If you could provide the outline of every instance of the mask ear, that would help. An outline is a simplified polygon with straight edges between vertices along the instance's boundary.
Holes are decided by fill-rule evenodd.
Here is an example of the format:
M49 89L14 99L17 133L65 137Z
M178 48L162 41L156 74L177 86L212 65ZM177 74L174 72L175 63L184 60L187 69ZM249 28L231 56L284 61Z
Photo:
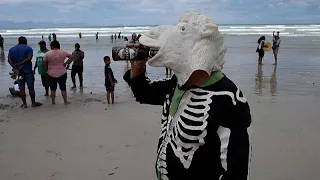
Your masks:
M207 24L203 26L201 32L201 37L207 37L212 35L218 30L218 26L215 24Z

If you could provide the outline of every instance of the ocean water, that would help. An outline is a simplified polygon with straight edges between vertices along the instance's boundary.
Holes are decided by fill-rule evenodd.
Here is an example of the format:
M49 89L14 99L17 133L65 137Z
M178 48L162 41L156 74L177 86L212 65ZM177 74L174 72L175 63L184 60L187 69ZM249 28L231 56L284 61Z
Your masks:
M235 81L238 86L242 88L247 96L276 98L278 96L309 96L320 97L320 25L254 25L242 26L221 26L220 29L225 37L225 45L227 48L227 53L225 57L225 62L224 71L228 77ZM0 101L8 98L9 93L8 89L14 82L9 76L11 68L7 61L8 50L17 43L17 37L22 35L28 37L28 43L33 49L35 53L39 49L37 44L41 39L41 35L55 32L60 42L63 49L71 53L74 49L74 43L81 43L81 49L85 52L84 69L84 93L105 94L104 81L104 68L103 57L107 55L111 57L111 48L114 46L123 46L123 39L118 39L112 42L108 36L112 33L120 31L127 37L133 32L142 33L151 27L108 27L106 28L63 28L41 29L22 29L0 30L5 40L4 55L0 57ZM272 35L272 31L279 31L282 39L279 54L278 66L273 66L273 57L272 52L267 52L264 59L262 68L258 68L257 63L257 53L255 52L257 45L257 40L261 34ZM129 67L125 62L116 62L112 61L112 67L116 77L119 82L116 87L116 95L119 101L126 102L132 95L129 88L123 80L122 77L124 73ZM147 71L148 76L152 79L165 78L165 68L154 68L148 66ZM43 90L41 83L40 76L36 73L36 93L38 98L43 99ZM98 31L101 37L98 42L95 41L94 34ZM70 75L70 71L68 71L68 87L72 86ZM81 31L84 37L80 40L76 35ZM267 36L267 41L272 42L271 36ZM78 91L68 93L73 94L79 92ZM44 39L48 42L47 38Z
M90 37L95 36L95 32L99 32L100 36L109 36L115 33L121 32L125 36L130 36L134 32L138 33L142 33L146 31L152 27L150 26L137 26L133 27L102 27L80 28L44 28L22 29L1 29L0 33L7 38L16 38L22 35L26 36L28 38L38 38L44 35L46 39L50 33L56 33L59 37L63 38L72 37L78 37L78 33L81 32L84 37ZM320 25L220 25L219 28L222 33L226 35L233 35L237 36L248 35L270 35L274 31L279 31L281 34L281 36L320 36Z

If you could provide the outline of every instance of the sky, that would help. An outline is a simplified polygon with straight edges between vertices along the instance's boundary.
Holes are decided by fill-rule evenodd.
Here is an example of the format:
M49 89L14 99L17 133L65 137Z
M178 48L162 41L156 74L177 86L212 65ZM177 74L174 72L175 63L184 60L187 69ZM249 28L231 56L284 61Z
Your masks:
M313 24L320 23L320 0L0 0L0 21L10 21L18 23L29 21L37 23L61 23L80 24L85 26L130 25L150 25L175 24L178 20L179 15L184 12L196 11L201 12L211 17L217 24Z

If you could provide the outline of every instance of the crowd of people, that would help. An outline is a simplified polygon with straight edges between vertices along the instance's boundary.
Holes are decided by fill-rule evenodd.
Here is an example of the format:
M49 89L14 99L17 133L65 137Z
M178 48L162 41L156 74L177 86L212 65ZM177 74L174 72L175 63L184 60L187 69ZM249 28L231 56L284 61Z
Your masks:
M14 86L8 89L13 96L22 98L22 103L21 107L26 108L28 107L26 100L26 94L25 89L27 84L32 105L32 107L37 107L43 105L35 100L35 89L34 85L35 78L35 74L39 73L44 90L44 96L51 96L51 103L55 104L56 91L59 86L64 103L69 104L66 85L67 79L67 70L70 69L70 65L72 62L71 73L71 77L73 85L70 89L77 89L76 78L78 74L80 88L83 88L83 62L85 55L84 51L82 51L79 43L75 43L74 50L71 54L64 50L60 49L60 43L56 39L56 34L53 41L50 41L50 50L47 47L46 41L42 40L38 43L39 49L36 54L34 66L32 66L33 50L28 44L27 38L22 36L18 38L18 44L11 48L10 49L8 55L8 61L12 68L11 78L15 79ZM104 72L105 76L105 86L107 93L107 100L108 104L114 104L114 88L117 81L114 76L110 65L111 61L109 56L105 56L103 59L105 66ZM139 41L140 35L133 33L130 42L126 36L124 46L127 47L136 47L140 46ZM3 45L3 38L0 36L2 40ZM51 34L48 39L50 40Z
M80 43L75 43L75 49L71 54L65 51L60 49L60 44L55 33L53 33L48 36L51 50L48 49L45 41L41 40L38 44L39 48L36 55L34 67L32 67L32 63L33 51L31 47L27 45L27 39L21 36L18 40L18 44L10 49L8 55L8 62L14 68L10 76L14 79L18 78L10 89L11 95L18 96L22 99L23 104L20 107L27 107L25 88L25 84L27 84L33 108L34 107L43 105L35 100L34 81L35 80L34 76L37 71L41 78L41 80L45 93L45 97L50 95L52 104L55 104L57 86L58 84L61 91L61 95L65 104L69 104L66 87L67 77L67 69L70 69L70 64L73 63L71 69L71 77L73 85L71 89L77 89L76 81L76 77L78 74L79 82L79 87L83 89L83 65L84 53L80 48ZM105 85L107 93L107 100L108 104L114 103L114 88L117 81L114 76L110 65L111 63L109 56L104 56L103 60L105 64ZM120 38L124 38L124 46L130 48L136 48L140 46L139 39L142 35L140 34L133 33L130 40L126 37L121 36L121 31L117 34L111 35L111 39ZM272 48L276 66L277 60L281 40L278 31L277 33L273 32L273 43ZM264 49L266 40L265 36L261 36L258 41L257 51L259 55L258 63L261 65L265 53ZM0 49L3 53L3 47L4 39L0 34ZM171 70L166 67L166 75L171 74ZM96 40L98 40L99 31L96 34ZM83 34L79 33L79 37L81 38ZM53 41L50 40L52 35ZM49 94L49 89L52 92ZM127 63L129 65L128 60Z

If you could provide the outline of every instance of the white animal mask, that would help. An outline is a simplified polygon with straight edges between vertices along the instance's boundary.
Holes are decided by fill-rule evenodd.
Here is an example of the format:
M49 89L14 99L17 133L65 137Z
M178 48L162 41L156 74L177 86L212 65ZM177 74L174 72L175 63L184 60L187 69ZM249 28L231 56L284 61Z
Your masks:
M190 13L186 13L181 16L179 22L176 26L158 26L151 29L140 37L140 43L145 46L152 48L159 49L158 53L148 61L150 66L159 67L166 67L172 70L177 77L179 86L184 85L190 77L193 72L197 70L201 70L206 71L209 75L214 71L221 70L223 67L226 50L223 43L223 37L219 31L217 25L213 23L209 17L199 13L192 12Z

